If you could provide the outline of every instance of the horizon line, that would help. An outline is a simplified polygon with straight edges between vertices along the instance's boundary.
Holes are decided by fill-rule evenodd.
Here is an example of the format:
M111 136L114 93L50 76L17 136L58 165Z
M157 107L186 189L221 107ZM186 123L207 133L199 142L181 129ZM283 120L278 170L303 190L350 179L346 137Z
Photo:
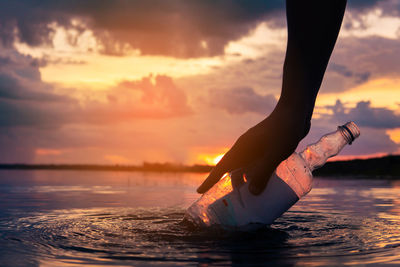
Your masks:
M190 164L175 162L148 162L144 161L140 164L113 163L26 163L16 162L10 163L4 162L0 162L0 166L11 165L39 166L110 166L115 167L113 166L124 167L146 167L146 165L152 166L157 165L167 165L175 167L193 167L200 166L215 167L215 165L211 165L206 163L196 163ZM349 156L344 155L342 156L336 156L327 160L329 162L344 161L363 160L396 156L400 156L400 154L384 153L379 153L371 155Z

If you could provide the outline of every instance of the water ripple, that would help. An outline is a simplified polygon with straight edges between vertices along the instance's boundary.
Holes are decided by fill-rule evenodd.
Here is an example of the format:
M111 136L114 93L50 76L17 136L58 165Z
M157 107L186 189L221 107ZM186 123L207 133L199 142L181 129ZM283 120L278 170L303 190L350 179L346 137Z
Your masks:
M252 232L227 232L220 229L202 229L183 221L184 209L198 197L195 191L196 186L204 179L203 175L185 174L154 174L99 172L0 172L0 194L0 266L76 266L80 265L101 266L107 265L120 266L178 265L191 266L277 266L326 266L349 265L374 266L379 265L400 265L400 182L372 180L316 179L316 185L310 193L270 227L266 227Z
M163 265L176 264L207 263L207 265L232 265L245 266L249 264L261 265L266 262L272 262L288 265L323 265L327 263L354 263L375 264L388 259L399 260L400 230L397 226L389 223L384 219L370 219L351 217L340 214L333 216L317 212L290 211L272 226L253 232L227 232L220 229L201 229L182 221L184 209L120 209L105 209L69 210L67 214L64 210L42 213L16 214L13 220L1 221L0 227L2 235L0 243L6 242L6 254L13 259L23 254L26 261L31 263L38 259L43 263L56 259L66 264L72 262L82 264L115 265L144 264L150 262Z

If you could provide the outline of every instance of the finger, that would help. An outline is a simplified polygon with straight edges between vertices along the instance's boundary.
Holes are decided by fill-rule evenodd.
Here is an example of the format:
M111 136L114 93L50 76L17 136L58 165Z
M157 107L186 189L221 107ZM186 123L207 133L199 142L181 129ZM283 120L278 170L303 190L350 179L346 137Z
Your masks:
M246 165L259 155L251 153L254 152L251 138L246 134L239 137L239 138L228 152L224 156L211 172L204 182L201 184L197 190L198 193L204 193L208 191L214 184L218 182L223 175L227 172L234 170Z
M275 170L277 166L277 163L272 162L264 157L257 161L256 161L246 173L246 177L250 180L249 189L250 193L254 195L258 195L262 193L266 187L272 174Z
M233 189L236 189L241 187L245 182L243 174L244 174L243 169L241 168L239 169L237 169L231 172L231 182Z
M214 184L218 182L223 175L227 172L232 170L232 159L235 158L236 150L234 145L223 157L212 170L204 182L198 187L197 192L201 194L202 194L208 191Z
M219 164L217 164L212 170L204 182L197 188L197 192L201 194L202 194L208 191L213 185L219 181L222 176L226 172L224 168Z

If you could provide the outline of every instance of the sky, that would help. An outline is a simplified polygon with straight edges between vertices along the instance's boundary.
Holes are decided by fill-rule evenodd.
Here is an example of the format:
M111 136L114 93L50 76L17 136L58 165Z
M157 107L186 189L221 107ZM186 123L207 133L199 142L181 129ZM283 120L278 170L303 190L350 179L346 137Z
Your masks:
M189 164L214 164L229 148L241 134L267 116L273 109L280 95L287 34L284 1L206 0L152 0L140 1L15 0L0 2L0 163L140 164L144 162L165 162ZM400 153L400 0L348 0L344 21L318 96L310 133L298 146L298 151L348 121L355 121L361 129L361 138L342 151L340 158L369 157Z

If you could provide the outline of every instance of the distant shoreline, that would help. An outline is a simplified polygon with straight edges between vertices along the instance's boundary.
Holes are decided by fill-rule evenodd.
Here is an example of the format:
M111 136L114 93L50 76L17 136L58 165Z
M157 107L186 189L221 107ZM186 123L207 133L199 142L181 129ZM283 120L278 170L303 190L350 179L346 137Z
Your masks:
M337 161L327 162L324 166L316 170L312 173L316 176L342 176L363 177L367 178L370 177L390 179L400 179L400 155L389 155L387 156L374 158L362 159L356 159L345 161Z
M70 170L93 171L125 171L132 172L136 171L149 172L188 172L203 173L211 171L214 166L206 165L184 165L165 163L145 163L142 165L111 165L89 164L21 164L0 164L0 169L7 170Z
M316 176L343 176L382 177L394 179L400 179L400 156L396 155L391 155L377 158L357 159L342 161L336 161L328 162L322 167L312 172ZM210 172L214 166L208 165L185 165L166 163L144 163L141 165L107 165L85 164L0 164L0 169L7 170L69 170L92 171L125 171L132 172L136 171L143 172L181 172L204 173Z

